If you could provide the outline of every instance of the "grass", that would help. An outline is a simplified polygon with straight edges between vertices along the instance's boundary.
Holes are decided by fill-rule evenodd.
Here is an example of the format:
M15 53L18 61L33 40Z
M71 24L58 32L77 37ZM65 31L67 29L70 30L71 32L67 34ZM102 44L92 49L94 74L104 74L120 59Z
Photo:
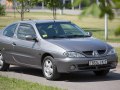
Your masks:
M63 90L61 89L49 86L46 86L35 83L33 83L22 80L13 79L5 77L0 76L0 90Z
M119 64L120 62L120 48L115 48L119 59Z

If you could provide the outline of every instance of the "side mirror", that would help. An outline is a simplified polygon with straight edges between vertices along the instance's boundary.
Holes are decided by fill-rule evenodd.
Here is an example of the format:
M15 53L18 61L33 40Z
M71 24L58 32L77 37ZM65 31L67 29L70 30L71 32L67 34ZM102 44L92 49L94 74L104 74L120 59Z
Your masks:
M91 37L93 35L92 32L86 32L86 36L87 35Z
M38 42L37 37L35 36L29 35L27 35L26 34L25 39L29 41L34 41Z

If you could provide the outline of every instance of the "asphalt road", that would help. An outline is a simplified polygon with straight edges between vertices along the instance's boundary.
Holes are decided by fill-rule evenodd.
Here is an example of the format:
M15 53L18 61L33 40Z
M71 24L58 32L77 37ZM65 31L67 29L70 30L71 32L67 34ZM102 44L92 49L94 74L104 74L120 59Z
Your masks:
M119 90L120 88L120 66L118 67L116 68L118 69L111 70L109 74L107 75L109 76L104 77L100 77L96 76L91 72L82 72L75 74L66 74L62 75L60 79L57 81L49 81L44 78L41 70L28 68L22 67L21 67L14 66L9 68L11 69L7 72L1 72L0 70L0 75L5 76L12 78L15 78L24 80L32 82L36 82L41 84L50 86L59 87L63 89L72 90Z
M107 43L114 47L120 47L120 43L111 43L109 42Z

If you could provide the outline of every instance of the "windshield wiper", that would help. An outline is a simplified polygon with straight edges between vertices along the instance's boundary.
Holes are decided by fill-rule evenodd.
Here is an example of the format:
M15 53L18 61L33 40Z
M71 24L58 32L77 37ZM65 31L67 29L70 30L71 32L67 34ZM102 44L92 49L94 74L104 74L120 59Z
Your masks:
M60 35L58 36L50 36L44 39L51 39L64 38L78 38L87 37L91 37L87 35Z
M45 38L47 39L51 39L62 38L68 38L64 35L59 35L61 36L52 36Z
M83 37L87 37L84 35L67 35L68 38L76 38Z

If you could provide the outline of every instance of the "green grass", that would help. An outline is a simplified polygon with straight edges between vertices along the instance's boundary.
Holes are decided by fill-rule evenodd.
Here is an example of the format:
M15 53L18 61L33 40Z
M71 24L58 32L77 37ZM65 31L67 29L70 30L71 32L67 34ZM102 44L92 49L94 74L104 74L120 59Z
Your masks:
M120 48L115 48L118 56L119 64L120 62Z
M0 76L0 90L63 90L61 89L49 86L46 86L35 83L33 83L22 80L13 79L5 77Z
M98 38L99 39L104 40L104 19L101 19L93 17L85 17L81 19L79 19L77 15L57 15L57 19L68 20L69 20L81 27L85 30L88 31L92 32L94 37ZM108 27L109 31L108 35L109 33L109 38L108 42L120 42L120 36L116 37L114 34L115 29L120 25L120 17L115 17L115 19L111 21L108 21ZM12 13L7 13L6 16L0 16L0 29L1 29L7 25L8 25L13 22L21 20L20 19L20 14L16 13L16 18L14 18L14 14ZM52 15L53 14L49 13L35 12L33 13L27 13L25 14L25 18L26 20L31 19L53 19Z

